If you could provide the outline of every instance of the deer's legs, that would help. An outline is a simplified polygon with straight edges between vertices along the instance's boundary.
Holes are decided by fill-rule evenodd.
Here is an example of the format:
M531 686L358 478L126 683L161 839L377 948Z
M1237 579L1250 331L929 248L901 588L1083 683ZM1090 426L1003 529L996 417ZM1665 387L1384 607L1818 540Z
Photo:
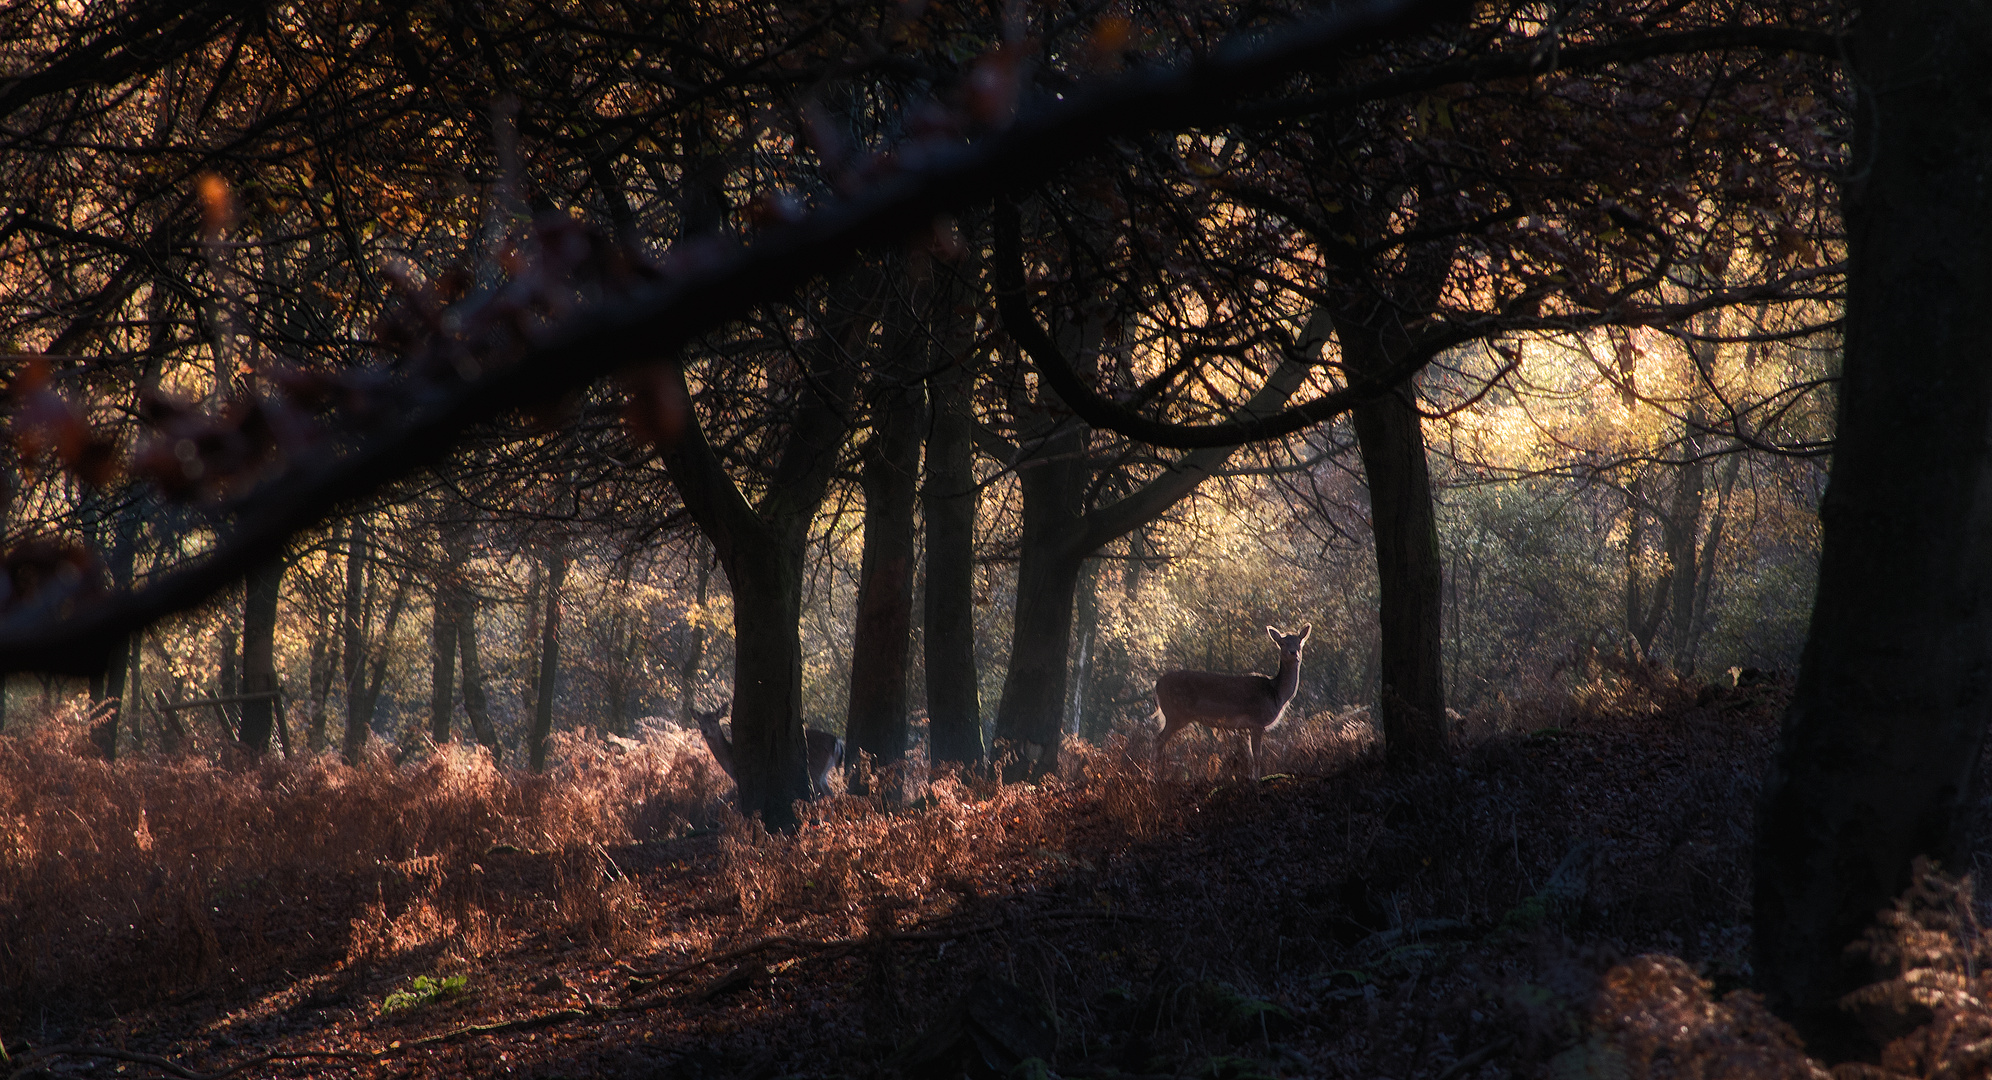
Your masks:
M1257 783L1260 778L1260 758L1263 729L1254 728L1249 731L1249 751L1250 771L1253 782Z

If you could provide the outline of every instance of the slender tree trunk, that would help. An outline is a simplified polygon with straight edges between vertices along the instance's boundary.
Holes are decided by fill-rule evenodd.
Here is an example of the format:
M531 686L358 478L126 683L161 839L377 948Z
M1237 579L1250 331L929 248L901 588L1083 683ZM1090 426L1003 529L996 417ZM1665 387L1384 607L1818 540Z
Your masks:
M1687 648L1690 664L1698 663L1700 647L1708 625L1708 610L1716 570L1721 553L1731 495L1744 460L1744 454L1733 452L1717 492L1716 504L1706 539L1702 543L1698 561L1699 567L1691 625L1693 629Z
M1854 139L1843 195L1849 257L1843 374L1831 480L1821 508L1821 562L1809 638L1760 811L1755 860L1754 971L1772 1006L1795 1022L1815 1053L1835 1058L1874 1050L1836 1004L1869 975L1845 949L1908 884L1914 856L1934 856L1953 868L1970 866L1961 827L1971 806L1992 699L1992 399L1992 304L1992 96L1985 93L1985 73L1992 70L1992 7L1924 1L1863 6L1851 34Z
M466 593L459 596L456 610L458 621L454 637L460 651L462 662L462 694L466 712L476 738L491 754L494 765L501 762L503 749L489 714L488 699L480 660L477 627L478 601Z
M275 694L279 687L275 661L275 634L284 566L280 558L253 569L246 578L243 629L243 694ZM240 740L250 753L260 755L268 751L280 704L279 699L274 696L243 701L241 708Z
M525 651L522 663L524 670L524 692L521 698L528 709L535 709L539 694L538 667L538 644L542 635L542 592L544 577L542 562L535 562L531 565L526 603L526 620L522 636ZM529 726L527 742L530 748L531 739Z
M143 696L141 631L129 635L128 643L129 699L131 706L128 715L134 751L143 752L145 744L144 726L141 721ZM0 727L4 727L4 688L0 686Z
M1082 729L1083 711L1098 624L1098 606L1097 587L1100 566L1096 560L1083 567L1076 589L1078 627L1071 667L1073 673L1064 718L1064 731L1078 736Z
M224 630L222 634L218 697L232 699L241 692L240 670L241 642L237 630L232 627ZM240 741L235 737L240 730L239 704L233 701L216 706L220 719L230 730L232 741Z
M712 566L708 545L702 540L695 544L693 554L696 567L695 574L696 617L688 619L687 639L680 663L680 718L688 724L695 724L694 711L697 702L698 680L703 663L706 643L706 605L708 600Z
M449 578L450 569L447 565L432 592L430 738L439 745L450 741L451 720L454 710L458 620L456 586Z
M1686 674L1692 671L1691 653L1695 637L1695 599L1700 578L1701 522L1706 500L1706 467L1699 457L1700 440L1695 431L1702 421L1699 409L1691 406L1688 415L1688 430L1682 446L1690 461L1680 467L1673 504L1663 529L1670 567L1670 625L1671 663L1675 671Z
M372 710L370 702L366 700L364 679L366 652L365 618L367 602L368 529L363 519L354 518L349 534L342 623L343 637L342 656L346 690L346 721L342 743L342 755L348 764L355 763L368 736Z
M561 590L567 569L566 555L561 549L556 549L546 557L544 580L545 603L537 677L537 697L529 744L530 767L536 772L544 771L546 760L546 743L551 733L558 664L561 611Z
M126 713L124 708L127 666L126 654L136 655L135 649L121 647L104 673L101 689L101 700L111 704L102 720L98 738L106 760L115 760L120 728ZM120 590L128 590L133 583L139 523L135 509L126 507L117 514L111 549L110 571L114 586Z
M391 657L391 642L405 608L412 580L405 575L395 586L379 635L367 650L371 658L364 664L359 691L349 702L349 740L354 717L358 719L361 746L371 733L371 727L383 687L385 674ZM378 579L370 583L369 594L373 592ZM352 759L357 760L357 749Z
M331 633L320 631L313 635L310 663L309 710L306 743L308 751L315 753L326 748L327 703L335 676L340 668L340 656Z
M921 404L917 385L888 389L874 404L874 432L863 453L862 482L865 498L863 550L845 735L850 750L868 753L879 767L903 762L908 740L908 680L915 558L915 507L919 465ZM858 753L850 753L848 774L854 794L867 794Z
M1450 753L1444 698L1442 618L1443 610L1443 569L1437 536L1431 483L1419 415L1413 406L1415 386L1407 382L1399 391L1356 406L1351 412L1369 488L1378 572L1381 663L1379 710L1387 757L1398 766L1446 759ZM1396 339L1402 335L1393 318L1385 330L1338 318L1337 331L1345 356L1355 371L1375 371L1389 364Z

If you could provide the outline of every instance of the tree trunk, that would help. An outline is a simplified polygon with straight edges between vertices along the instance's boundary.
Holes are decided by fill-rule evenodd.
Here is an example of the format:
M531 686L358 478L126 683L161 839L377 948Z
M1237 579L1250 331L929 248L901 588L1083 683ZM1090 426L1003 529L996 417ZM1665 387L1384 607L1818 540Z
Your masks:
M712 566L707 545L701 542L695 545L693 556L696 566L695 575L696 617L689 618L685 644L680 663L680 717L686 724L695 724L694 712L697 702L698 679L704 659L706 636L705 620Z
M135 632L128 637L128 660L129 684L127 690L132 707L128 713L133 749L142 752L144 748L144 729L141 722L143 697L141 632ZM0 683L0 727L4 727L4 685Z
M1388 760L1400 766L1445 759L1450 753L1444 699L1442 619L1443 607L1443 569L1437 537L1431 485L1420 418L1413 405L1415 387L1409 381L1397 391L1357 406L1351 412L1369 488L1379 584L1380 665L1379 712ZM1390 363L1392 345L1401 332L1394 323L1382 330L1338 318L1336 333L1352 371L1375 371Z
M237 631L232 626L222 632L218 698L234 699L241 691L240 668L240 638ZM215 707L222 721L229 730L231 741L239 741L236 737L240 729L239 703L230 700Z
M501 762L503 749L489 715L488 700L480 661L477 627L478 600L466 594L459 596L456 611L458 620L454 636L462 657L462 694L466 712L478 741L490 751L494 765Z
M243 694L275 694L279 686L275 660L275 635L284 566L281 557L251 571L246 578L243 624ZM268 751L280 704L275 696L243 701L241 706L240 741L250 753L260 755Z
M995 726L995 747L1006 783L1049 774L1056 769L1067 677L1067 665L1075 589L1081 567L1090 551L1076 544L1084 532L1083 501L1090 470L1084 456L1087 440L1086 429L1070 425L1044 442L1039 452L1018 473L1023 502L1023 521L1010 656Z
M342 616L343 646L342 655L346 692L346 721L342 743L342 755L348 764L355 763L367 736L371 713L370 703L361 714L364 695L365 648L366 566L368 559L368 529L363 519L355 518L350 526Z
M109 703L109 708L100 722L101 730L97 734L106 760L115 760L120 727L125 715L124 703L126 691L127 655L136 656L136 649L130 647L117 649L103 676L99 700ZM139 521L135 509L128 505L117 514L109 567L114 587L120 591L129 589L133 582Z
M1683 674L1692 672L1692 651L1695 638L1695 601L1700 580L1701 520L1706 504L1706 466L1700 458L1700 438L1695 432L1704 423L1699 408L1692 405L1688 409L1686 429L1682 445L1688 461L1679 467L1673 505L1663 524L1663 535L1669 563L1670 625L1670 661L1674 670Z
M841 346L825 341L808 345L805 363L815 379L800 402L767 491L758 507L747 503L692 415L676 445L664 449L666 467L690 514L713 545L733 592L736 653L732 707L733 756L740 813L760 818L770 830L792 830L800 824L794 805L810 797L801 714L801 586L810 524L825 495L846 431L852 375L837 359L870 324L856 318L843 329ZM666 367L663 374L683 401L692 400L681 369Z
M521 663L524 668L524 689L522 700L528 709L536 708L539 690L537 644L542 636L542 588L544 576L542 563L536 561L531 565L526 603L526 620L522 635L525 652ZM528 746L532 740L528 728Z
M986 756L979 706L979 688L975 654L975 567L974 532L979 500L973 466L973 417L970 379L961 368L953 368L934 380L921 502L926 533L923 633L930 762L981 765Z
M440 745L450 741L451 720L454 710L458 612L454 584L448 580L446 566L443 579L436 584L432 596L430 735L433 742Z
M546 558L544 581L545 603L537 677L537 697L529 744L530 766L534 772L544 771L546 760L546 743L551 733L558 663L561 610L561 589L567 569L565 552L555 548Z
M804 549L799 537L791 543L746 545L723 562L734 594L736 663L733 700L732 747L741 813L750 816L759 814L770 830L793 828L798 822L793 805L811 796L802 726L800 616Z
M1985 360L1992 327L1992 101L1983 79L1992 66L1992 7L1926 2L1866 5L1851 32L1854 141L1843 197L1849 254L1843 378L1831 480L1821 508L1822 548L1816 599L1796 689L1761 805L1755 858L1754 967L1771 1004L1795 1023L1815 1053L1834 1058L1872 1050L1836 1003L1867 976L1844 950L1909 883L1912 858L1933 855L1954 868L1969 867L1959 825L1971 804L1992 697L1992 448L1992 365Z
M849 749L870 754L876 766L892 766L904 760L908 740L907 691L916 549L915 510L920 444L921 395L917 385L891 387L874 401L874 432L863 453L862 482L865 499L863 549L845 734ZM868 794L857 752L847 757L852 793Z

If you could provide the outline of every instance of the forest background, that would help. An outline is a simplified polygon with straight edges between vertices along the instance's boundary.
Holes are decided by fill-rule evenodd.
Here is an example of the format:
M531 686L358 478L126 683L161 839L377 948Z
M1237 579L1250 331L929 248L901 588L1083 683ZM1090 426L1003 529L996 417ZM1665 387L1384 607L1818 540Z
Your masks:
M485 9L35 8L11 29L21 73L0 97L15 206L4 227L16 483L9 493L7 665L54 671L0 699L29 735L86 714L86 750L107 761L196 754L231 767L338 747L348 765L422 763L464 723L493 758L541 771L670 740L695 709L731 705L739 808L782 832L800 825L802 724L841 730L857 751L846 789L862 797L906 755L1045 782L1104 747L1140 752L1156 674L1252 666L1264 623L1314 625L1295 725L1374 737L1394 767L1441 767L1457 750L1534 729L1610 685L1687 687L1718 671L1738 690L1795 661L1816 574L1850 247L1838 202L1860 137L1840 10L1371 5L1314 13L1152 8ZM1908 880L1895 836L1867 848L1886 869L1860 895ZM887 806L922 788L917 769L877 788ZM1975 762L1982 726L1940 732ZM1926 785L1946 820L1969 787ZM1830 789L1798 773L1771 801Z

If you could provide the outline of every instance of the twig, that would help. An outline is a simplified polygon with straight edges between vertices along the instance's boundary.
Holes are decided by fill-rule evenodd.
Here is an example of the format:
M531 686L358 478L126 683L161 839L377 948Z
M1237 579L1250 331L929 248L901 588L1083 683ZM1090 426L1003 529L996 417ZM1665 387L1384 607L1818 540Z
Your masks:
M509 1031L528 1030L564 1022L570 1020L602 1016L618 1010L613 1009L595 1008L586 1010L569 1008L538 1015L489 1024L465 1026L441 1033L405 1042L389 1051L402 1050L443 1043L470 1036L496 1034Z
M841 938L814 940L780 934L769 937L672 968L655 971L629 971L630 978L652 982L664 982L707 966L740 958L777 945L787 945L802 950L818 951L859 946L879 941L878 935L872 934ZM1002 929L1013 924L1000 921L959 928L918 931L887 931L885 939L895 941L932 941L951 940ZM1153 917L1110 911L1095 912L1079 910L1045 912L1035 916L1035 920L1072 919L1119 919L1131 921L1153 921Z
M1511 1046L1515 1041L1513 1036L1504 1036L1474 1051L1459 1059L1438 1074L1435 1080L1450 1080L1481 1064Z
M346 1060L356 1064L378 1060L379 1054L350 1051L319 1051L315 1050L266 1053L250 1058L217 1072L203 1073L192 1070L166 1057L106 1047L78 1045L58 1045L32 1048L17 1059L20 1063L42 1056L87 1057L124 1061L153 1066L183 1080L219 1080L273 1061L316 1059Z

